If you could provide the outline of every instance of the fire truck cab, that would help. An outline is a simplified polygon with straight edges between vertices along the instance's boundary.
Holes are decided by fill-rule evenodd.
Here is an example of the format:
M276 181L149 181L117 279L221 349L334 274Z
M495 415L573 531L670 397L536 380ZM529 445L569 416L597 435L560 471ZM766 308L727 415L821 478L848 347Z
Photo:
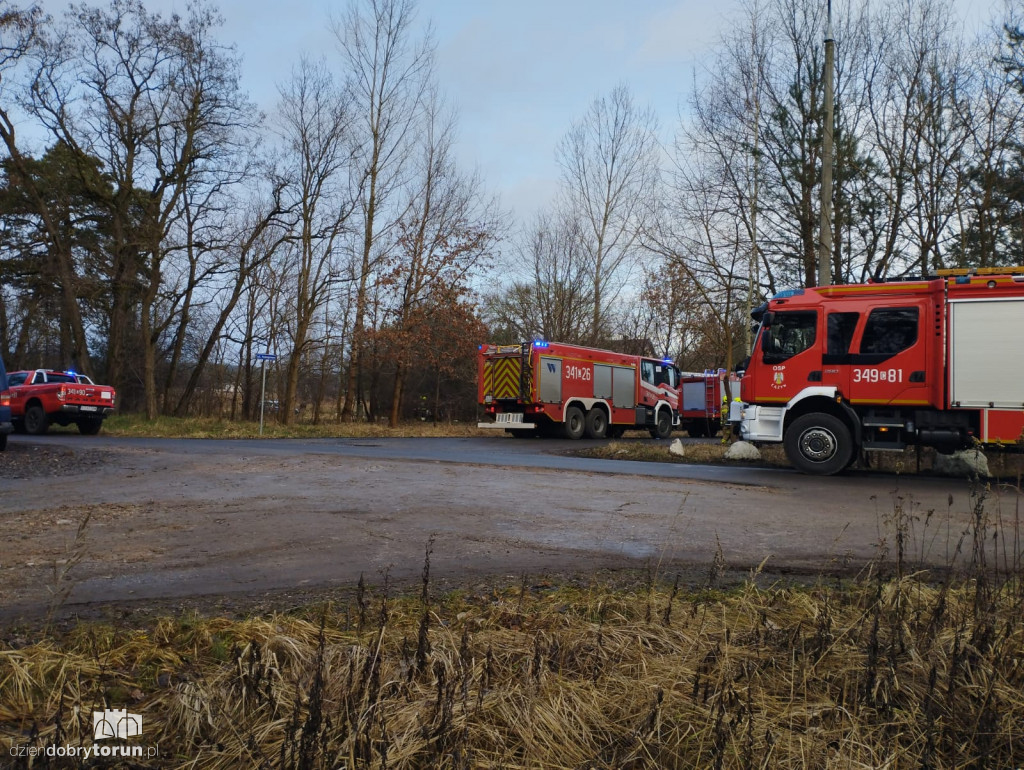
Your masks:
M731 419L739 423L740 437L755 442L782 442L794 467L812 474L834 474L854 463L862 451L900 451L911 444L935 447L939 452L950 452L974 444L1012 444L1020 441L1024 427L1024 284L1024 273L1003 269L914 281L825 287L786 292L773 298L754 314L761 323L752 355L741 379L741 403L732 404Z

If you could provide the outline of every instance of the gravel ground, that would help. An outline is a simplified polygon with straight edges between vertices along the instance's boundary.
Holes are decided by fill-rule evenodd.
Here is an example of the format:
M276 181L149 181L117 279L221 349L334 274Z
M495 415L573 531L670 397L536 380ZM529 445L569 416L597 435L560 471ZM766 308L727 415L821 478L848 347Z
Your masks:
M109 459L109 454L101 451L77 452L71 448L63 447L27 445L14 438L9 438L6 451L0 453L0 489L3 479L21 479L41 477L52 477L72 475L86 472L106 463Z

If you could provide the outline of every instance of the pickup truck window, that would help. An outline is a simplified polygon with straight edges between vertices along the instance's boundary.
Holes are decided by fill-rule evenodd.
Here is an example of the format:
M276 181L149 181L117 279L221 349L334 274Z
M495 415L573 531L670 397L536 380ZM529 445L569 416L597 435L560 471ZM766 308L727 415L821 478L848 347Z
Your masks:
M50 372L46 376L46 381L49 383L69 383L73 384L77 382L74 376L61 373Z
M22 385L25 381L27 375L23 372L14 373L8 376L8 385L12 387L18 385Z

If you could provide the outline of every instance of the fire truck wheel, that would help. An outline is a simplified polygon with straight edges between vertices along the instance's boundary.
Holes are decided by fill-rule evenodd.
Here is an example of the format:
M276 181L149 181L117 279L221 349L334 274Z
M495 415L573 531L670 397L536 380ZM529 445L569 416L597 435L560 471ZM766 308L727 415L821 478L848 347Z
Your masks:
M821 475L832 475L845 469L850 463L851 458L854 454L850 431L842 420L832 415L823 413L810 413L796 418L786 431L784 438L784 444L787 456L796 468L808 474Z
M46 433L49 425L49 421L46 414L41 406L37 405L33 405L26 410L24 418L24 424L26 432L31 435L41 435Z
M585 431L588 438L595 439L605 439L608 428L608 419L607 415L601 407L596 407L587 412L585 420Z
M649 431L652 438L659 439L666 439L670 437L672 430L672 426L671 415L668 410L663 408L657 414L655 421L655 426Z
M574 440L578 440L584 435L585 429L585 421L583 412L579 407L571 406L565 410L563 426L563 433L566 438Z

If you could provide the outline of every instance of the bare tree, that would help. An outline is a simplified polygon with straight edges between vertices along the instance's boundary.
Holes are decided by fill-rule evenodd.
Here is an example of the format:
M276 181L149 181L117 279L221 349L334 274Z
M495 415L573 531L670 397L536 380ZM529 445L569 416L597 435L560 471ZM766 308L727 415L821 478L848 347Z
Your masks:
M219 308L174 411L176 416L183 416L193 401L204 370L222 339L223 333L231 321L240 300L250 291L260 272L274 256L289 236L292 224L282 222L286 214L281 198L281 185L277 184L263 202L254 201L248 211L239 216L235 229L226 239L225 253L231 262L231 269L218 292ZM250 297L247 301L254 315L260 303ZM247 345L245 350L251 352Z
M1024 89L1019 74L1023 70L1018 60L1020 42L1023 38L1012 16L1003 21L1002 26L983 35L971 52L972 62L970 69L975 73L969 95L961 101L962 119L969 132L964 161L957 170L965 191L957 211L956 245L951 249L956 267L988 267L1003 264L1020 264L1024 254L1024 225L1020 221L1020 213L1024 208L1024 196L1020 182L1024 158L1020 137L1024 131Z
M281 405L284 423L292 422L301 365L311 342L310 329L329 301L332 288L342 277L337 248L355 206L346 184L349 167L349 132L351 120L345 92L336 86L325 66L304 60L294 72L291 79L281 92L280 117L290 182L286 191L292 198L292 206L297 215L297 230L290 244L291 264L294 291L288 313L292 340L285 377L285 387Z
M513 278L506 289L489 297L487 303L487 314L492 333L502 342L521 342L535 339L554 340L572 343L583 343L589 339L593 313L592 284L590 280L589 266L581 251L581 239L573 230L574 224L539 214L514 250L514 266L507 267Z
M334 30L351 77L353 104L354 154L353 179L358 199L357 215L360 220L354 246L352 268L355 285L353 328L350 335L351 355L341 419L353 419L360 375L365 326L371 296L370 287L374 271L395 238L395 229L403 214L397 207L394 199L405 181L411 136L420 116L421 98L432 77L433 44L429 36L413 40L412 25L415 7L413 0L363 0L353 5Z
M921 274L941 265L940 246L944 232L955 210L961 190L955 173L968 132L958 117L959 89L963 75L958 41L951 34L954 16L951 5L943 0L904 0L889 6L875 19L872 29L871 74L867 79L870 142L884 172L880 179L884 206L884 238L874 262L876 275L915 269Z
M487 254L499 234L499 217L495 203L487 202L479 176L461 174L456 164L452 147L455 131L455 116L446 109L436 91L431 91L424 100L423 128L410 169L414 173L405 217L400 224L400 236L393 257L383 265L385 285L394 285L396 296L384 331L395 369L394 383L389 421L392 427L398 424L407 371L423 350L420 337L426 321L425 309L436 312L452 303L436 301L438 296L457 294Z
M700 168L680 165L672 179L669 194L655 223L644 232L645 247L662 259L662 273L671 275L676 272L684 281L669 298L675 313L694 319L687 338L692 342L695 336L713 340L715 344L705 346L704 364L731 368L745 346L736 333L744 322L739 312L746 306L743 300L747 292L748 244L742 222L734 215L733 201L726 191L731 189L711 168L705 175Z
M581 253L587 258L592 289L592 314L588 341L597 343L608 337L607 318L609 308L627 281L638 254L637 237L652 209L657 180L657 159L656 122L653 111L636 107L628 87L619 84L608 96L595 99L584 118L574 124L557 148L556 154L562 173L562 193L566 216L576 224L575 233L579 240Z

